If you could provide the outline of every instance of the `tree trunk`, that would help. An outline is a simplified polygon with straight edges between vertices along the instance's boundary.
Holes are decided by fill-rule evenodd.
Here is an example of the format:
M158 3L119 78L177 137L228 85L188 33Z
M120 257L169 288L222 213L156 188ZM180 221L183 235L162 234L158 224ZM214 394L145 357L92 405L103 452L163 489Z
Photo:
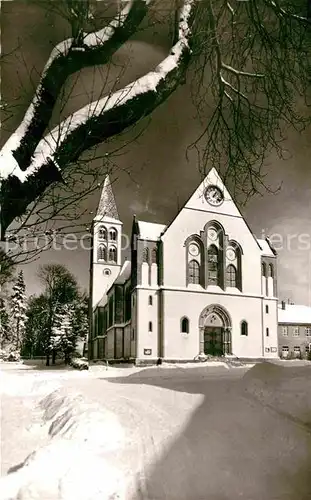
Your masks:
M46 366L50 366L50 357L49 352L46 356Z
M52 352L52 364L55 365L56 359L56 352L54 349Z

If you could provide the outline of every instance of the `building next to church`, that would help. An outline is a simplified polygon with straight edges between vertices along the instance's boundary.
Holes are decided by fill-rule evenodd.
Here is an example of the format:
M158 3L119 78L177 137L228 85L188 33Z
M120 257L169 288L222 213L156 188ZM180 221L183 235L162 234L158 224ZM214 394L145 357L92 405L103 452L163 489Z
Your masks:
M213 355L231 355L243 358L278 358L278 344L277 255L268 239L259 240L254 236L214 167L172 221L167 225L138 220L134 215L132 227L130 258L122 264L121 246L122 226L109 178L106 177L96 217L93 222L92 233L93 240L90 271L90 291L92 310L92 317L88 349L90 360L135 359L137 363L155 361L159 358L166 360L193 360L204 354Z
M295 357L302 358L308 358L311 353L311 307L289 303L283 301L279 304L278 317L278 332L279 352L280 358L291 358Z

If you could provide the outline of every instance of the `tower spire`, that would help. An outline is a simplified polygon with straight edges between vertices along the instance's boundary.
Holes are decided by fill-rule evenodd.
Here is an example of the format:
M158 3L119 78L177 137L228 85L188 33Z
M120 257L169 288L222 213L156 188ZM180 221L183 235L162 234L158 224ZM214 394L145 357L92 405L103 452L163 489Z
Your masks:
M101 218L108 217L116 220L120 220L115 199L112 188L110 180L108 173L105 178L96 215L96 217Z

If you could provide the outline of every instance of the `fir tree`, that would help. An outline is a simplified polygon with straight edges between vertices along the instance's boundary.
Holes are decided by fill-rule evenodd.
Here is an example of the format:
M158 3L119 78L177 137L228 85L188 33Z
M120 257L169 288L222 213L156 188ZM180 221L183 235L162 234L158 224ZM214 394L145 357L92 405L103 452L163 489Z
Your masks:
M11 296L11 302L12 324L12 335L11 340L13 341L14 347L18 350L20 349L22 344L25 331L25 325L27 317L26 314L26 300L25 289L26 289L24 280L23 271L21 270L18 274L17 278L13 287L12 286L13 292Z
M0 348L3 349L5 345L8 341L9 331L9 316L6 302L4 298L0 298Z

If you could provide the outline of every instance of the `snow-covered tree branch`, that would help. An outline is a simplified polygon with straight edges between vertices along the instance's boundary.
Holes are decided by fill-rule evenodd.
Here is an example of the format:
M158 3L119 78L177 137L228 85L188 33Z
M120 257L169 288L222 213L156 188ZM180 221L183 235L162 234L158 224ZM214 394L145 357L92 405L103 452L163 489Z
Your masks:
M86 106L70 116L46 136L40 139L49 122L59 89L69 74L88 64L108 61L112 54L136 29L146 13L150 0L133 0L128 2L121 13L108 27L101 31L80 37L78 43L73 39L67 40L55 48L47 64L35 96L20 126L3 147L1 154L1 219L2 238L9 224L17 217L23 215L28 205L35 200L53 183L62 180L62 171L70 164L78 159L82 152L120 132L150 113L170 95L185 78L185 74L190 58L191 23L196 7L196 0L184 0L179 12L178 38L170 53L156 69L116 92ZM48 90L53 82L53 97Z
M311 52L310 2L285 0L185 0L120 0L120 11L100 29L86 30L83 25L89 14L90 0L60 0L53 8L64 6L63 14L70 23L72 36L57 44L48 59L29 107L20 125L10 137L2 149L0 159L1 193L1 237L5 239L5 234L12 222L23 215L57 185L68 186L68 202L73 199L79 200L92 190L84 186L86 169L78 163L84 160L82 154L103 142L107 148L110 140L137 123L165 101L185 80L187 74L192 86L189 90L189 98L195 105L202 131L190 146L197 152L199 168L205 173L207 167L216 166L233 184L232 188L248 196L266 188L262 168L265 158L272 149L282 155L281 141L285 124L301 129L310 123L309 100L310 94ZM112 57L124 43L131 39L151 14L152 9L162 8L164 4L167 13L165 21L173 24L172 42L168 54L154 70L148 72L121 88L117 76L108 92L103 82L101 96L68 116L55 127L50 129L53 111L68 78L87 66L110 65ZM51 209L47 217L58 217L61 207L68 207L67 199L61 203L55 195L49 205ZM82 187L78 195L71 183L76 173ZM104 170L109 167L103 152ZM96 175L92 186L98 186ZM71 221L79 219L75 214ZM296 103L300 97L300 108Z

